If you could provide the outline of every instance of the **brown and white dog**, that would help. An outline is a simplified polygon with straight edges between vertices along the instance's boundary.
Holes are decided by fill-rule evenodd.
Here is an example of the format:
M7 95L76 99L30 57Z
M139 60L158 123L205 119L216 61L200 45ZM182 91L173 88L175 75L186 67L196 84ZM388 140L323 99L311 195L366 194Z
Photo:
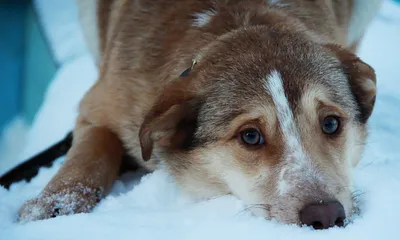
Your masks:
M165 166L180 187L196 199L205 199L231 193L246 202L255 214L285 223L306 224L318 229L344 225L345 218L351 216L354 210L352 182L352 169L360 160L367 135L367 122L373 110L376 92L376 77L373 69L352 53L379 7L381 0L152 0L79 0L84 30L90 47L99 67L100 76L98 81L83 98L75 128L73 145L66 158L66 162L39 196L23 205L19 213L20 219L26 221L90 211L107 192L117 177L125 150L140 165L151 171Z

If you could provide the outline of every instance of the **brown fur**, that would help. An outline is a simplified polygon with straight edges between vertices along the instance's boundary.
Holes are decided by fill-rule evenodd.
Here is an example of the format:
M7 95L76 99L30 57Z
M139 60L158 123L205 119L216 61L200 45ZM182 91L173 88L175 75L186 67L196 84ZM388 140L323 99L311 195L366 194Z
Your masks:
M123 147L143 167L153 171L163 161L180 186L194 197L202 199L232 193L250 204L264 204L264 210L256 212L268 218L276 218L282 222L299 223L298 212L308 202L336 199L343 204L348 215L352 212L350 167L359 161L362 151L360 144L366 137L366 122L372 112L375 94L375 74L370 67L346 50L347 32L351 14L351 1L318 0L314 1L279 1L273 4L263 0L217 1L181 0L131 1L115 0L98 2L99 43L101 60L99 66L100 76L98 81L85 96L80 105L80 115L75 128L74 142L65 164L38 198L27 203L20 212L21 219L41 219L56 215L54 207L43 204L45 196L51 196L54 191L74 191L73 186L80 184L102 194L106 194L117 175L121 162ZM274 100L263 87L270 73L277 69L282 77L284 90L293 113L296 126L300 126L301 147L308 155L307 159L318 174L301 165L296 173L288 169L289 159L298 157L288 155L284 130L279 122ZM266 145L256 148L247 147L240 141L240 133L250 127L259 130L265 138ZM334 137L328 137L320 131L321 120L333 114L343 119L341 132ZM192 26L195 14L212 9L215 13L204 26ZM178 78L180 74L192 64L192 58L198 62L187 77ZM96 195L87 194L89 207L78 211L87 212L94 206ZM295 187L287 186L288 193L279 194L279 185L286 181ZM28 210L33 206L46 209L36 217Z

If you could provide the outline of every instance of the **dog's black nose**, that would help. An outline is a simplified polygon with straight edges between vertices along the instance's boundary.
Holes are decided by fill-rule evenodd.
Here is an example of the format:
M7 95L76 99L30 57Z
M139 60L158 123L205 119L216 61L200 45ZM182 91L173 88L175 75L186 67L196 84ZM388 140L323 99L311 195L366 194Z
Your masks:
M315 229L327 229L331 227L338 226L344 226L344 221L346 217L344 209L342 205L339 202L335 201L334 202L324 203L318 204L320 203L315 203L307 205L299 212L301 224L306 224L307 226L311 226Z

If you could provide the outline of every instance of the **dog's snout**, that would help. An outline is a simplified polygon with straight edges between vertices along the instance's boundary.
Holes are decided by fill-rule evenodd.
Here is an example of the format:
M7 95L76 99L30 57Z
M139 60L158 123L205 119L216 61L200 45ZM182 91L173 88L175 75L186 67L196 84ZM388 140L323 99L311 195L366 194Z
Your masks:
M324 203L315 203L307 205L299 212L300 216L300 220L302 224L306 224L307 226L311 226L315 229L325 229L336 226L344 226L344 221L346 217L344 209L342 205L339 202L335 201L334 202Z

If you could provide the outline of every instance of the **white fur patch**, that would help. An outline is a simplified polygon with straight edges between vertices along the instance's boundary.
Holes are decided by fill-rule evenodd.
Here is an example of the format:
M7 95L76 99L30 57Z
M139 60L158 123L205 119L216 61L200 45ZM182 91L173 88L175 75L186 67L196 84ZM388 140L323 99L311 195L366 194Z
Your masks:
M192 25L193 26L198 27L202 27L206 25L210 22L211 18L216 15L216 12L213 10L206 10L200 13L197 13L193 15L194 17L194 21Z
M292 110L290 107L284 91L282 79L280 75L277 71L273 71L267 78L265 87L271 95L276 108L277 116L279 122L286 142L287 150L286 148L287 154L292 155L300 160L304 159L304 154L302 150L300 137L294 121Z
M277 71L273 71L271 74L266 77L265 85L265 89L270 93L274 103L276 110L278 121L280 125L281 130L283 134L285 143L285 154L284 167L281 171L279 179L278 190L281 195L285 194L288 190L288 184L285 179L285 174L289 174L290 171L294 171L303 167L307 165L306 156L302 148L301 140L294 119L292 110L289 105L287 97L286 97L281 76Z
M290 5L288 3L284 3L284 1L282 0L268 0L268 3L275 6L279 7L283 7L288 6Z

